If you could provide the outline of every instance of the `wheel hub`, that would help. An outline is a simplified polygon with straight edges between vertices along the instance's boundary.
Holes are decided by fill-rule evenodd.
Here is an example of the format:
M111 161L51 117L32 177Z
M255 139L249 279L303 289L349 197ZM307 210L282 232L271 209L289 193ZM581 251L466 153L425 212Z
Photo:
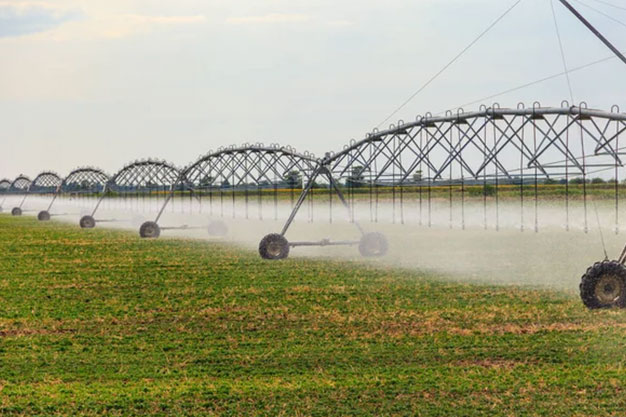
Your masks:
M276 257L280 255L281 251L281 246L279 242L273 242L268 245L268 246L267 250L268 254L274 257Z
M381 246L379 242L374 240L372 240L366 243L366 245L368 250L373 253L379 253L381 249L380 246Z
M623 284L621 280L616 276L612 275L607 275L600 278L596 287L595 292L596 298L601 302L607 304L611 304L616 302L620 297L623 292Z

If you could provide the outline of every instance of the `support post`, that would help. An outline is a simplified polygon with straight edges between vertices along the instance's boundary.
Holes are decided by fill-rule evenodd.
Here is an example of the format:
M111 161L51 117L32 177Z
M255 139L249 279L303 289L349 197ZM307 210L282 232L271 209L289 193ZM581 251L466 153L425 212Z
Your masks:
M322 162L318 168L313 173L294 206L289 217L284 226L280 234L284 236L288 230L299 210L313 186L315 179L321 174L326 175L329 181L329 189L332 188L338 196L341 202L348 212L352 223L354 223L356 227L362 235L365 234L363 230L352 214L350 205L346 200L336 181L334 179L331 173L326 166L326 162Z
M296 203L293 207L289 217L284 226L280 234L284 236L289 228L295 217L300 207L304 201L308 194L308 193L312 188L315 180L319 175L321 171L323 166L321 164L313 173L299 197Z
M323 171L324 171L328 178L330 183L335 190L340 200L348 212L352 222L363 236L364 233L363 230L356 220L355 220L350 206L344 197L343 193L342 193L332 175L326 167L322 167Z

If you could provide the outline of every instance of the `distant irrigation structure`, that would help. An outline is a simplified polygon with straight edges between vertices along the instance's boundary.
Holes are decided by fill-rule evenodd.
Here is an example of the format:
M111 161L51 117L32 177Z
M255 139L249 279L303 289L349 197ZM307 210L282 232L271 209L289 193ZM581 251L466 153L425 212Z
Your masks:
M53 215L59 216L64 214L52 214L51 211L55 202L60 195L96 195L99 193L103 193L105 185L109 182L109 176L99 169L91 167L79 167L68 174L65 178L60 181L56 181L57 185L52 193L52 198L47 208L38 213L38 219L41 221L49 221Z
M281 147L276 144L268 146L258 143L253 145L247 144L225 148L210 152L180 171L178 178L170 187L170 191L154 221L147 221L140 227L140 236L146 238L155 238L160 236L161 230L176 229L190 229L188 225L161 227L158 223L164 211L176 193L188 191L191 197L204 195L208 197L211 214L213 214L214 200L219 200L219 209L223 218L225 200L230 198L232 205L232 213L235 217L234 207L237 194L242 194L245 199L246 217L249 216L248 203L251 198L257 197L259 220L263 219L262 207L263 203L262 189L274 189L274 203L276 208L278 187L288 179L290 174L303 175L308 180L318 165L318 161L307 152L300 154L290 147ZM220 236L227 233L227 227L222 221L214 221L205 227L210 235Z
M22 208L29 195L36 194L40 195L54 193L63 181L56 173L49 171L44 171L35 177L35 179L27 185L27 180L24 176L22 180L22 189L24 195L19 205L12 209L12 214L15 216L19 216L23 214L23 210ZM40 220L49 220L49 216L48 218L40 218Z
M249 203L256 201L258 219L264 220L263 204L274 204L274 219L278 220L279 195L290 194L290 212L281 230L263 237L259 244L259 255L265 259L275 260L287 258L292 247L355 245L363 257L378 257L388 253L388 241L381 232L368 232L355 215L356 202L366 202L371 223L379 223L379 207L384 204L391 205L392 222L404 224L408 217L417 217L420 225L431 227L433 210L441 211L441 202L448 201L449 226L466 227L465 202L482 201L484 229L491 225L500 230L500 200L519 201L520 231L524 231L530 220L534 233L540 229L538 207L546 188L553 187L560 200L566 229L570 230L571 203L582 204L585 233L589 230L588 202L597 195L614 202L614 232L620 232L620 186L626 146L619 141L626 131L626 115L615 105L609 111L589 109L585 103L573 105L565 101L558 107L543 107L537 102L530 107L502 108L496 103L468 113L461 109L441 115L424 114L409 122L399 121L383 130L375 129L361 140L353 140L342 149L317 158L308 152L300 153L288 146L252 144L222 148L208 153L181 169L163 160L149 159L131 162L110 177L97 168L78 168L63 179L52 172L42 172L33 181L22 175L12 181L0 180L1 208L8 195L24 196L12 215L20 215L28 195L52 195L49 206L38 214L39 220L50 220L52 207L59 195L88 195L95 203L90 213L82 216L79 222L82 228L93 228L98 223L121 220L96 218L98 210L106 198L133 204L141 200L159 205L154 220L140 222L139 233L142 238L158 238L164 230L200 228L215 236L227 234L227 226L219 219L202 226L160 225L162 214L177 198L187 201L208 202L210 214L222 217L229 204L234 219L236 200L245 202L245 219L255 215L249 209ZM352 240L289 241L286 236L298 213L307 204L309 221L313 222L314 196L322 196L328 207L328 222L333 223L333 206L336 197L359 234ZM580 288L583 301L590 308L626 306L626 248L617 261L604 260L590 267L583 277ZM558 0L625 64L626 58L566 0ZM516 1L503 15L392 114L387 120L453 63L520 2ZM535 208L532 219L526 219L524 207L530 202ZM406 211L408 201L418 206L418 213ZM495 213L488 214L487 205L495 206ZM563 55L565 73L558 75L569 75ZM598 176L611 176L608 181Z
M102 201L107 197L107 193L112 193L123 198L134 197L150 197L154 194L166 192L173 188L180 174L180 170L173 165L163 160L150 159L134 161L126 165L109 179L107 181L104 175L99 176L100 181L106 181L102 187L102 190L93 209L90 214L82 216L79 223L82 228L92 228L96 226L96 223L119 221L119 219L96 219L96 214L101 205ZM130 218L125 221L132 221Z

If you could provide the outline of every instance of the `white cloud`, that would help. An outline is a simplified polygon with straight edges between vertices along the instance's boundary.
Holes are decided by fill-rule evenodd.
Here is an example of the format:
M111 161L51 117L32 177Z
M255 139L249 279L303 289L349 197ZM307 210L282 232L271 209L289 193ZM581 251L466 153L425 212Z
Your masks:
M155 16L133 15L124 15L120 18L134 24L153 25L161 25L194 24L206 22L207 18L203 15L181 16Z
M47 7L46 3L38 2L34 2L12 3L4 1L0 1L0 37L7 38L11 38L49 31L54 29L69 21L76 20L82 18L82 14L80 11Z
M27 0L14 1L2 0L0 3L0 7L10 7L22 10L35 7L39 7L44 8L53 9L55 8L53 4L49 2L41 1L25 1Z
M229 24L261 24L284 23L292 23L303 22L311 20L310 16L302 14L271 13L266 15L256 16L230 17L225 21Z
M93 31L92 36L110 38L121 38L141 33L145 33L156 30L160 27L168 27L188 25L198 25L206 22L206 17L202 15L180 16L151 16L130 14L126 15L114 16L100 20L98 26Z
M200 25L206 23L207 18L203 15L160 16L132 14L88 16L84 19L68 22L50 31L30 35L29 38L36 40L64 41L73 40L118 39L144 33L148 33L163 28Z

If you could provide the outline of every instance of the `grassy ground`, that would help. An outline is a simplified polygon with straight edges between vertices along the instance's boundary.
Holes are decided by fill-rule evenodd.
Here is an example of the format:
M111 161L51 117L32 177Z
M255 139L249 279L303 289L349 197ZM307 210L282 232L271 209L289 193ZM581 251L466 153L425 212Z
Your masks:
M39 224L34 220L0 215L0 415L364 415L590 415L622 415L626 406L626 311L588 312L574 295L515 288L473 286L446 282L438 277L402 271L388 271L347 263L293 259L282 262L262 262L256 254L217 244L178 240L142 241L133 234L99 229L88 231L55 223Z

